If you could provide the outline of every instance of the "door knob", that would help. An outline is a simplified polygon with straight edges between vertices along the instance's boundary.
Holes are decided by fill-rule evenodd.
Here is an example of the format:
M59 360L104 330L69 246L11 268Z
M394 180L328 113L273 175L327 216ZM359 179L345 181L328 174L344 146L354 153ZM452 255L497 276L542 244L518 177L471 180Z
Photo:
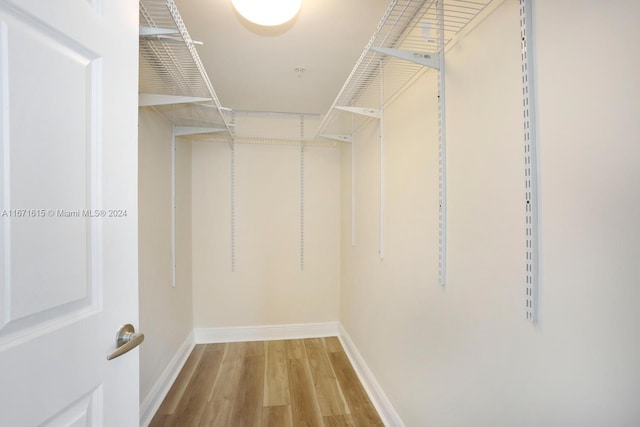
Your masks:
M116 350L107 356L107 360L111 360L131 350L141 344L144 340L144 334L140 333L135 333L135 328L130 324L126 324L120 328L116 336Z

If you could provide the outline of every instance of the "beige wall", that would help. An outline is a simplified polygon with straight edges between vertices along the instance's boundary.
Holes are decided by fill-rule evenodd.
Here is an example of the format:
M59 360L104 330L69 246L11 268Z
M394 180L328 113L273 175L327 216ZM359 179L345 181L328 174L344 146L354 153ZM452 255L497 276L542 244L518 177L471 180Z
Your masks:
M379 259L379 150L377 125L373 120L356 135L356 194L355 247L351 243L351 149L307 148L305 168L305 270L300 272L299 185L299 154L297 146L238 145L236 149L236 271L231 273L230 188L230 147L202 140L179 144L179 228L179 288L170 288L170 125L144 108L140 116L140 258L141 326L148 338L141 350L141 397L146 393L193 326L201 328L341 321L407 426L638 426L640 421L637 397L640 393L639 277L640 205L638 194L640 147L640 81L639 77L640 3L537 0L536 11L540 157L540 323L534 327L524 319L524 182L518 1L507 0L447 55L448 203L448 280L445 289L438 284L438 170L436 74L429 71L385 110L385 259ZM266 135L297 136L291 127L283 134L271 121ZM246 135L262 135L258 122ZM193 272L193 296L187 285Z
M143 401L180 347L193 329L191 281L191 157L190 142L179 139L176 148L176 242L177 256L176 287L173 287L171 232L171 124L152 109L142 108L139 113L139 260L140 330L145 333L145 342L140 348L140 396Z
M536 1L540 155L541 260L540 324L534 327L524 319L524 161L522 135L518 1L508 0L447 55L448 202L448 279L446 289L438 284L437 266L438 198L437 175L438 160L434 72L428 73L385 111L386 177L385 260L378 260L379 155L375 122L356 136L356 247L351 247L350 172L349 147L343 147L341 321L407 426L640 426L640 409L636 402L640 392L640 310L639 230L640 128L639 26L640 5L634 2Z
M235 179L235 272L231 272L231 259L230 148L228 144L193 140L193 256L194 320L196 328L267 325L337 321L339 308L340 256L340 151L335 148L306 147L305 156L305 202L304 271L300 271L300 159L298 146L258 145L238 144L236 148Z

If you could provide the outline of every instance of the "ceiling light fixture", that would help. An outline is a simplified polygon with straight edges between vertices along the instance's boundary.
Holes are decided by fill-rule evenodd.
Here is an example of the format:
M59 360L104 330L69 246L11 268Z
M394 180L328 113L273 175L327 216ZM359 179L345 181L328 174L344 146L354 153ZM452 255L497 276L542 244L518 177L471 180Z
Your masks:
M240 15L252 22L264 26L275 26L280 25L292 19L297 14L300 9L302 0L232 0L233 5Z

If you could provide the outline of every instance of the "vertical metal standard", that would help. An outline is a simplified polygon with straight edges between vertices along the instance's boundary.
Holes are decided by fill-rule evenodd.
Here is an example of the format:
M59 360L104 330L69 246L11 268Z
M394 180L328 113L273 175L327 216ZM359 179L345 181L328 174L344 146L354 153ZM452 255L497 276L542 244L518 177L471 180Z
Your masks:
M384 219L385 197L385 180L384 131L384 68L383 63L381 60L379 65L380 69L379 75L380 83L380 113L379 124L380 156L380 218L379 241L379 256L382 261L384 258Z
M355 182L356 176L355 145L355 137L354 132L355 126L355 115L351 114L352 121L351 126L351 133L354 137L352 138L350 147L351 153L351 244L354 248L356 244L356 234L355 230L356 218L356 206L355 191L356 187Z
M438 40L439 56L438 83L438 115L439 137L439 261L438 265L439 277L439 282L441 286L445 286L446 282L447 225L447 216L446 179L447 175L446 164L446 109L445 86L445 67L444 36L444 8L443 1L439 0L437 6L439 36Z
M231 272L235 272L236 267L235 250L235 237L236 233L235 212L235 150L236 146L235 137L235 113L232 111L231 118L232 123L231 130L231 136L232 140L231 142L230 165L230 213L231 217L230 220L230 241L231 249L230 258L231 266Z
M537 188L538 184L537 171L538 159L537 161L536 111L534 86L532 6L532 0L520 0L521 57L522 65L524 149L525 157L525 206L526 272L526 319L534 323L538 321L538 202Z
M304 225L304 166L305 166L304 162L305 158L304 153L305 146L304 137L304 115L300 115L300 271L304 271L304 237L305 239L304 230L305 232Z
M172 267L172 287L176 287L177 256L176 255L176 136L175 127L172 127L171 159L171 245Z

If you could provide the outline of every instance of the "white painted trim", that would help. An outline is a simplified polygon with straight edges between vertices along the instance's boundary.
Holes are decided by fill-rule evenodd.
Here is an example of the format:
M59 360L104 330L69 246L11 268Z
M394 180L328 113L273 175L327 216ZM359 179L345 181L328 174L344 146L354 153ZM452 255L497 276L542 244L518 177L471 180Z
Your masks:
M207 328L194 328L195 344L233 342L263 341L289 339L298 339L334 336L338 336L339 328L339 322L326 322L322 323L294 324L241 327Z
M338 326L339 332L338 336L347 355L361 382L386 427L405 427L405 425L397 412L370 370L345 329L340 322Z
M140 426L147 427L160 406L187 360L195 345L194 334L192 331L187 337L147 395L143 400L140 406Z

